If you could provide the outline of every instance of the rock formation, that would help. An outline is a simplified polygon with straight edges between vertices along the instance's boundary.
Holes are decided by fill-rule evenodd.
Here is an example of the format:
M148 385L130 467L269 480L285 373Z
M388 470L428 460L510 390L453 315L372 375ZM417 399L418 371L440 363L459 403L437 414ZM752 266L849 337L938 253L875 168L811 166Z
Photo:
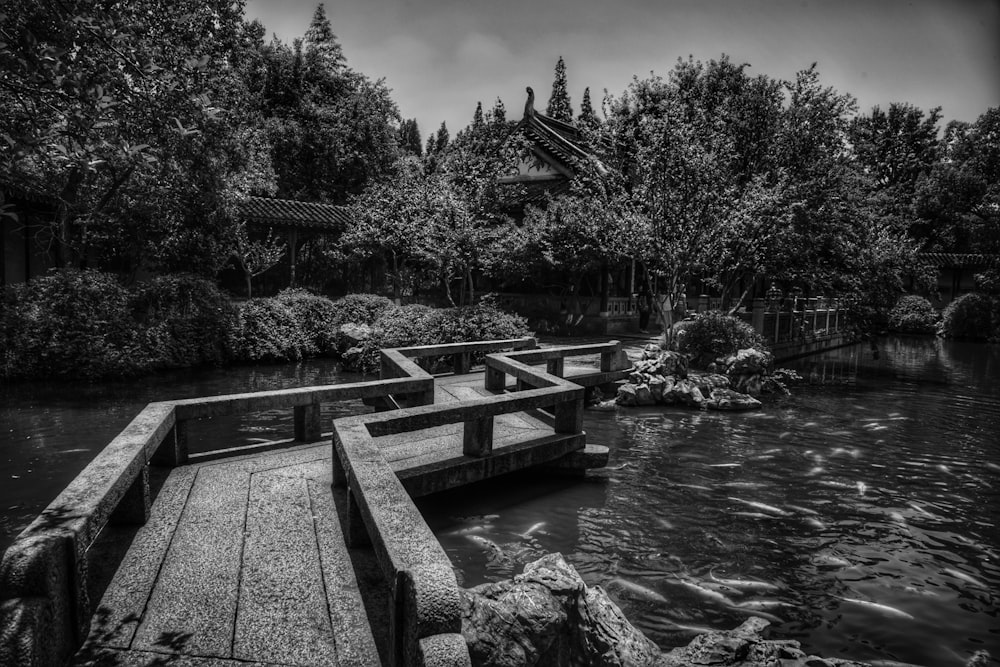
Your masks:
M588 587L573 567L559 554L550 554L526 565L523 572L511 581L484 584L462 592L463 615L462 632L468 644L473 666L480 667L573 667L588 665L607 667L675 667L704 665L742 667L864 667L864 663L807 656L795 640L767 640L759 634L768 626L768 621L754 616L735 629L700 635L687 645L664 652L632 625L600 586Z

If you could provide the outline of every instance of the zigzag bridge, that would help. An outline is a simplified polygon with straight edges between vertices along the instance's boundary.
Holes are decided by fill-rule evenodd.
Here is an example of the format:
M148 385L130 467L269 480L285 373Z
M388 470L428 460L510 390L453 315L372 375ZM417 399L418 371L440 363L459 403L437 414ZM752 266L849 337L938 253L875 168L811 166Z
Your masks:
M148 404L6 551L0 570L0 663L24 665L84 664L285 665L469 665L469 655L461 631L459 588L449 559L411 499L534 466L578 472L607 463L608 449L586 444L583 419L585 389L625 378L631 365L618 342L570 347L537 348L533 338L382 350L380 380ZM221 446L204 453L188 453L189 427L194 420L286 408L294 411L294 438L239 448ZM333 420L331 433L322 432L321 405L359 399L377 410ZM452 373L434 377L422 365L450 358ZM600 367L567 365L567 358L600 354ZM471 361L483 358L483 370L470 373ZM374 576L376 593L362 584Z

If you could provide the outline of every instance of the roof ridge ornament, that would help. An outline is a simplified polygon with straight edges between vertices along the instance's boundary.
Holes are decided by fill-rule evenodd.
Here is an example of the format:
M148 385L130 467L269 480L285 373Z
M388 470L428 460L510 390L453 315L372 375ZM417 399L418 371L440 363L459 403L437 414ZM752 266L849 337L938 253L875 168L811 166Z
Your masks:
M534 93L532 88L529 86L525 88L528 95L525 105L524 110L524 118L532 117L535 115L534 102Z

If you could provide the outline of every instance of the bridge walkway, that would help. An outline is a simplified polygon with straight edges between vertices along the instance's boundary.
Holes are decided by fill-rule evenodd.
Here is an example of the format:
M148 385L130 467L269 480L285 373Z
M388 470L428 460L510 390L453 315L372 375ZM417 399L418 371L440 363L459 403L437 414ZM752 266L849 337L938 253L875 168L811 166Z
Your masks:
M366 583L356 575L344 526L344 494L332 488L330 434L324 434L325 441L264 453L184 465L172 469L94 611L87 640L74 659L73 664L157 665L377 665L387 659L379 653L380 629L389 619L370 618L372 604L365 606ZM389 464L413 496L437 489L420 490L421 479L435 477L443 467L470 462L464 453L462 422L373 438ZM493 427L493 451L500 456L504 450L553 438L552 420L538 410L497 415ZM434 403L439 406L498 394L485 389L483 372L435 378ZM565 367L565 378L593 373L592 367Z

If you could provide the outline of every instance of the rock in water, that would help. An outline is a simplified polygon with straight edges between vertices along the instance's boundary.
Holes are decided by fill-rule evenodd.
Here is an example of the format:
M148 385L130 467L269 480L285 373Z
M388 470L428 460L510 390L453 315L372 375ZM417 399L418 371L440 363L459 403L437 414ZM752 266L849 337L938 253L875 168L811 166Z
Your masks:
M620 609L599 586L589 587L560 554L550 554L525 566L524 572L510 581L491 583L460 591L463 609L462 631L475 667L553 667L591 665L603 667L689 667L700 665L754 667L864 667L863 663L837 659L826 659L806 655L795 640L764 640L760 634L770 623L754 616L734 630L706 633L692 640L689 645L663 652L627 619Z
M760 408L762 404L759 400L749 395L734 391L729 389L718 388L711 391L705 405L710 409L721 410L747 410Z
M636 391L637 386L633 384L624 384L619 387L616 399L617 404L627 407L633 407L637 405Z

